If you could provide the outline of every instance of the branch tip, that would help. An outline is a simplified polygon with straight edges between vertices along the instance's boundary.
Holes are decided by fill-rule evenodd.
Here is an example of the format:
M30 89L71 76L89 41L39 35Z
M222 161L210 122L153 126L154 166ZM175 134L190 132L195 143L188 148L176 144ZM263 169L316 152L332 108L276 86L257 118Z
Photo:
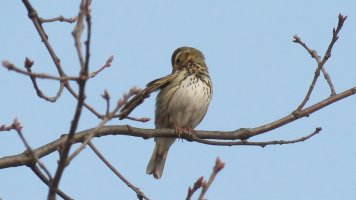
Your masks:
M30 69L33 65L34 63L34 61L30 59L27 57L26 56L24 63L24 65L26 69Z
M102 93L102 97L106 100L109 100L110 98L110 96L107 90L105 88L103 95Z
M217 172L224 168L225 164L225 162L224 164L218 156L216 159L216 160L214 168L214 170L218 171Z

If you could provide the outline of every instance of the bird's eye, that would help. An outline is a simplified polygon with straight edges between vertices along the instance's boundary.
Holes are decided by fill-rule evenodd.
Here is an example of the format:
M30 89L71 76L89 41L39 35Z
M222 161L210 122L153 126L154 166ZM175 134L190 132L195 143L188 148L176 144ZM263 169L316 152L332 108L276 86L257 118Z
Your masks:
M180 62L180 58L177 58L176 63L179 63Z

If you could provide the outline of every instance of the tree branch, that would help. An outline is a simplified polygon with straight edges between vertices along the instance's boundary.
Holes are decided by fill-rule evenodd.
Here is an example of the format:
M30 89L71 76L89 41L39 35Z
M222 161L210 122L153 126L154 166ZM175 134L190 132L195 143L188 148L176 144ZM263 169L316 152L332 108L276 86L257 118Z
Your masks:
M300 38L299 36L295 35L294 38L293 42L300 44L301 46L305 48L312 57L316 60L317 64L317 69L316 69L314 77L307 93L304 99L300 105L298 107L296 111L300 111L305 105L309 99L312 92L314 88L321 71L321 69L324 74L324 76L328 83L331 91L331 96L335 95L336 94L335 89L329 75L326 71L324 67L324 66L326 62L331 56L331 52L334 45L338 39L339 37L338 35L347 17L340 14L339 13L338 20L338 24L336 30L334 27L333 31L333 35L330 43L328 47L322 60L320 58L315 50L311 50Z
M77 77L68 77L70 76L63 77L59 77L42 73L33 73L27 66L27 71L21 69L17 67L13 64L6 60L5 59L2 63L3 67L4 67L10 71L14 71L20 74L21 74L35 78L46 79L50 80L63 81L78 81L79 78ZM28 59L27 57L26 60Z
M107 60L105 64L96 71L92 72L89 77L92 78L93 78L102 71L106 68L110 67L112 62L114 58L113 54L112 56L110 56Z
M202 187L203 181L203 176L201 176L201 178L200 176L194 184L192 188L190 186L188 189L186 200L190 200L196 191Z
M317 134L322 130L320 127L317 127L313 132L306 136L298 138L299 139L289 140L275 140L271 141L255 142L250 142L246 140L239 141L235 142L229 142L213 141L199 138L193 135L192 138L193 141L204 144L219 146L235 146L239 145L252 146L256 146L265 147L269 145L280 145L298 143L307 140Z
M90 7L90 0L82 0L79 11L77 24L73 32L73 34L77 50L81 68L80 69L78 85L79 89L76 109L70 128L67 140L65 141L63 150L62 151L57 169L54 177L50 185L48 195L48 200L55 200L58 187L60 180L65 168L68 164L68 157L69 153L72 143L72 138L73 138L77 128L82 111L83 104L85 97L85 86L88 79L88 70L90 54L91 24L91 19L89 5ZM85 60L83 60L80 44L80 39L82 32L84 17L86 18L88 27L85 53Z
M356 86L339 94L332 96L301 111L299 115L291 114L273 122L254 128L242 128L238 130L222 132L223 131L202 131L194 130L194 134L197 138L204 139L227 140L244 140L272 130L303 117L309 116L313 113L325 107L345 98L355 94L356 92ZM101 137L111 135L123 135L136 137L140 137L146 139L157 137L170 137L179 138L178 134L172 129L144 129L132 127L128 125L117 126L103 126L98 130L93 137ZM34 161L24 153L21 154L0 158L0 169L4 168L22 166ZM58 147L62 146L67 139L68 135L62 135L62 137L54 141L33 150L33 151L38 158L43 157L58 150ZM95 129L88 129L74 134L72 140L72 144L81 142L95 131ZM181 136L188 140L192 139L183 134ZM238 145L244 145L243 142Z
M203 200L205 194L213 182L217 174L224 168L225 164L218 158L216 160L215 165L211 174L208 181L207 182L205 181L202 182L202 189L200 194L198 198L198 200Z
M76 22L77 18L78 17L69 18L65 18L61 15L59 16L54 18L46 19L39 17L41 23L46 23L58 21L61 22L73 23Z
M60 76L61 77L66 77L66 75L63 70L60 63L60 59L57 56L53 49L48 40L48 37L44 30L42 26L42 23L37 13L37 12L32 6L29 1L30 0L22 0L22 1L26 8L28 12L28 16L32 21L42 41L45 45L53 61ZM60 96L62 92L65 85L69 85L70 84L65 84L62 82L60 82L60 86L59 88L56 96L52 98L47 97L40 91L34 78L31 78L31 79L36 90L38 96L48 101L55 102Z
M29 165L29 166L36 176L44 183L49 187L50 185L50 181L40 170L34 163L33 165ZM57 194L65 200L73 200L72 198L67 195L62 191L59 188L57 191Z
M131 183L117 170L115 168L100 152L90 141L89 144L88 144L93 151L104 163L114 174L130 188L135 192L139 200L144 199L149 200L149 198L145 196L145 195L139 188L135 186Z

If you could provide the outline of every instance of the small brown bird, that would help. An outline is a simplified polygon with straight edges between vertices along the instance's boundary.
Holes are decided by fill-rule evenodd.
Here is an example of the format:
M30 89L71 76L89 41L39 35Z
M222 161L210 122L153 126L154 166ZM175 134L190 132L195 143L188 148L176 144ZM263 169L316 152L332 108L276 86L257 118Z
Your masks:
M121 110L120 115L120 119L125 118L137 106L154 91L161 89L156 99L155 122L156 128L174 128L178 131L194 129L202 120L206 113L212 96L212 83L210 79L208 69L205 63L204 55L197 49L190 47L182 47L175 50L171 59L173 69L170 75L157 79L148 83L145 89L131 99ZM175 138L163 138L155 138L156 144L146 170L146 174L151 174L158 180L162 175L169 148L175 140Z

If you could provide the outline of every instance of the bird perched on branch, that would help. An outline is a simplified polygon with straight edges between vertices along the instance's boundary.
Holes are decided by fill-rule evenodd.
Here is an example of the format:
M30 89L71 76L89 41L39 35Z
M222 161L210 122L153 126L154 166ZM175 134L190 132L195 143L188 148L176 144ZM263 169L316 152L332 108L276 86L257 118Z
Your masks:
M201 51L191 47L182 47L175 50L171 59L173 69L171 74L161 78L152 81L147 84L146 88L133 97L120 111L120 119L127 117L133 109L143 102L152 92L160 90L156 99L155 122L156 128L174 128L179 133L188 131L193 129L201 122L207 111L212 95L212 84L204 56ZM175 140L175 138L161 137L155 139L156 144L146 170L146 174L151 174L158 180L162 175L169 148Z

